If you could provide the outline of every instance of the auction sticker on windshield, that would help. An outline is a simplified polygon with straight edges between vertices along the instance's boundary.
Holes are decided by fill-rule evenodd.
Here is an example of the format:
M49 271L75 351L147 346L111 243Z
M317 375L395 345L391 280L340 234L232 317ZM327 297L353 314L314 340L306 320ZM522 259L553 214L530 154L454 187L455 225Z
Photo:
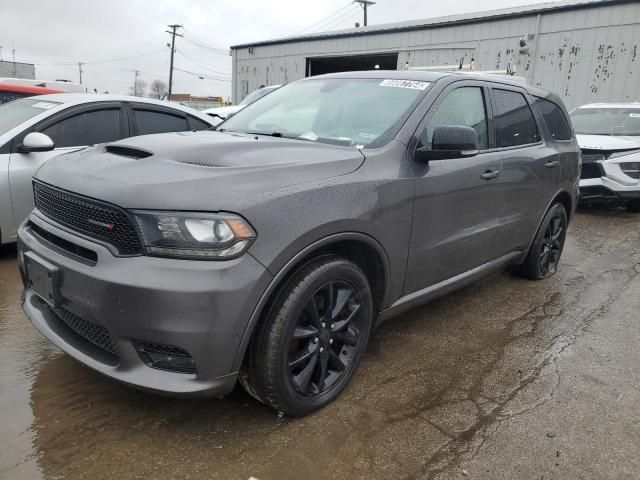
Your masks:
M379 86L414 89L425 90L428 86L430 82L416 81L407 80L391 79L386 79L380 83Z

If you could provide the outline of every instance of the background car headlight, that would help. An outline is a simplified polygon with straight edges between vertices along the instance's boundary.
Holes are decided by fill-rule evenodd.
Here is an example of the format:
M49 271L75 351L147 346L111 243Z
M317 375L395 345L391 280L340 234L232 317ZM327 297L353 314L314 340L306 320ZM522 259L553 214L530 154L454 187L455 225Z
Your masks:
M192 212L174 212L134 211L133 214L142 238L146 255L195 259L205 259L218 260L234 258L242 254L256 237L256 233L245 220L235 214L212 214Z

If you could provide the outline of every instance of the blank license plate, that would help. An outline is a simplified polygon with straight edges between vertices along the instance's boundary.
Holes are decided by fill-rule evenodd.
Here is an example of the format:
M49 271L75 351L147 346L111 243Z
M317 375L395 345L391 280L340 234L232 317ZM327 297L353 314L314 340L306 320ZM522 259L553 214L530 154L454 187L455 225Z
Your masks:
M32 252L27 252L24 256L26 268L28 288L32 291L48 304L56 308L59 304L59 281L60 271L58 267L37 256Z

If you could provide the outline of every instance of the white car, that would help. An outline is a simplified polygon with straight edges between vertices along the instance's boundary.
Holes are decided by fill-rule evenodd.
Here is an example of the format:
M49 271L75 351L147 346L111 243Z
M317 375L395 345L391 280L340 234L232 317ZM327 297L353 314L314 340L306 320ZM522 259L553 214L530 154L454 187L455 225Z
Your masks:
M210 116L178 104L136 97L79 93L61 93L20 99L0 105L0 244L16 242L16 227L29 215L34 205L31 179L36 170L47 160L58 155L78 150L86 146L119 140L127 137L158 133L210 129L214 124Z
M626 205L631 211L640 212L640 103L599 103L585 105L572 111L571 118L582 153L582 170L580 184L580 198L583 203L620 203Z
M235 113L254 102L281 87L281 85L275 85L269 86L262 87L254 91L246 97L237 105L233 105L229 106L212 108L203 110L203 112L215 118L217 123L221 123L223 121L229 116Z

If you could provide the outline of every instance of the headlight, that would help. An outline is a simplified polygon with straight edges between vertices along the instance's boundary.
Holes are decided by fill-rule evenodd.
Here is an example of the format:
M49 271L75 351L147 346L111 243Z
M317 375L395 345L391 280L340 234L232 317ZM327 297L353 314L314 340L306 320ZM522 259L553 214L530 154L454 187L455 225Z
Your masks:
M640 153L640 150L636 149L634 150L626 150L615 152L610 155L609 155L608 159L612 159L621 157L633 154Z
M133 214L142 238L146 254L154 256L173 257L186 259L223 260L237 257L245 251L256 237L255 232L247 222L239 216L231 214L215 214L183 212L134 211Z

